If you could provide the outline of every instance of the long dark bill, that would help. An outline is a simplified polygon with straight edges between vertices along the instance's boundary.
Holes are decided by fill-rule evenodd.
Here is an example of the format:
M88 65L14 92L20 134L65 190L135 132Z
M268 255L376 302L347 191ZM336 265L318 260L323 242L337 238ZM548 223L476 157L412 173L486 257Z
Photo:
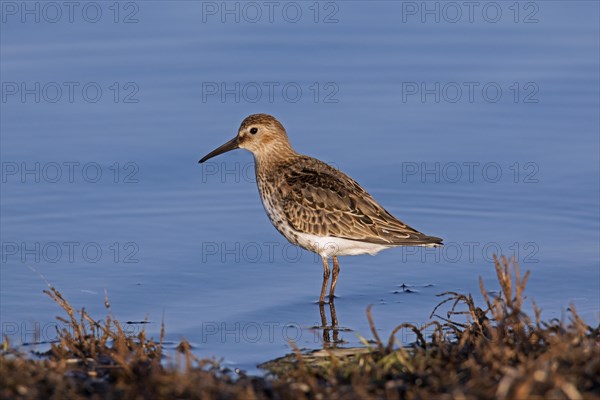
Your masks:
M199 160L199 163L203 163L209 159L214 157L220 154L239 148L239 145L237 137L236 137L231 140L217 148Z

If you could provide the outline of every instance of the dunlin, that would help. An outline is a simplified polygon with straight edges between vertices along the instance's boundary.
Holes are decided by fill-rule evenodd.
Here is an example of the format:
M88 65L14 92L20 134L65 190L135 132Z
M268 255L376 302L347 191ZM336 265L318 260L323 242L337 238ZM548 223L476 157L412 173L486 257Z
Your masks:
M209 153L198 162L202 163L213 157L234 149L242 148L251 151L254 157L256 178L262 203L273 225L289 242L321 255L324 269L322 288L319 302L323 304L330 275L329 258L333 259L333 275L328 298L333 299L339 273L338 256L365 254L373 255L382 250L398 246L442 246L442 238L424 235L397 219L376 202L371 195L350 177L320 160L295 152L291 146L285 128L275 117L265 114L253 114L243 120L236 137Z

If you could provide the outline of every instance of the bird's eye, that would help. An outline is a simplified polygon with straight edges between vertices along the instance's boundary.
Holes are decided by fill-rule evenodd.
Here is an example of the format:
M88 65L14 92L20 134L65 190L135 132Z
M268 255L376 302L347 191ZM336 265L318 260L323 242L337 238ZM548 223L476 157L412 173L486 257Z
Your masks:
M254 127L253 126L250 130L251 135L252 134L256 134L258 132L258 128Z

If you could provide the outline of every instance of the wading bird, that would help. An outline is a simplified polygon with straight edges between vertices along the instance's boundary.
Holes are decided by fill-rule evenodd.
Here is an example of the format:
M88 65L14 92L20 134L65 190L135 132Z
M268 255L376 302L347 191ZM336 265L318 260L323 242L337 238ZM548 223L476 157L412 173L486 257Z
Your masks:
M225 152L240 148L248 150L254 155L256 179L262 203L273 225L289 242L321 255L324 269L322 288L319 302L323 304L330 275L328 257L333 259L333 275L328 298L333 299L339 273L338 256L366 254L373 255L382 250L399 246L425 246L434 247L442 245L442 239L423 234L397 219L376 202L361 186L348 176L320 160L295 152L291 146L285 128L277 119L268 114L253 114L244 119L236 136L201 159L200 163Z

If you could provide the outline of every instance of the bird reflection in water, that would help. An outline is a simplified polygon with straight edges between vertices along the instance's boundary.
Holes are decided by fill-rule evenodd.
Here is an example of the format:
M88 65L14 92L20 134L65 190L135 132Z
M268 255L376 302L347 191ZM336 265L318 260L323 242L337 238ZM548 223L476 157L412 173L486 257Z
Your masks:
M320 314L321 318L321 328L323 332L323 348L336 348L338 344L346 343L344 340L339 338L340 329L338 323L335 306L333 297L331 298L328 304L323 303L319 303ZM328 306L331 320L331 325L328 325L325 308ZM342 328L341 330L348 330Z

